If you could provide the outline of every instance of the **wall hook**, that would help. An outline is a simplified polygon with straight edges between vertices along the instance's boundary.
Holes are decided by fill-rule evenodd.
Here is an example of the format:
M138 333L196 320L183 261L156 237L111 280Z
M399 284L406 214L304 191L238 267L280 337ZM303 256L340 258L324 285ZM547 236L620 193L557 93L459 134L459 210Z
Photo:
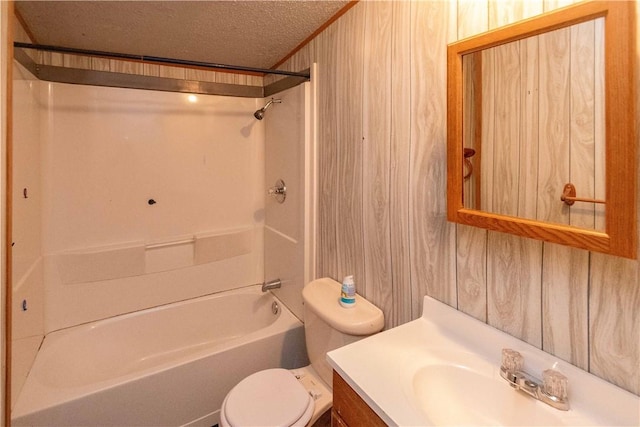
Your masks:
M23 196L25 199L28 198L28 190L27 188L23 188Z
M472 157L476 154L475 150L471 148L463 148L463 153L464 163L467 168L467 171L463 177L464 181L470 178L473 172L473 165L470 159Z

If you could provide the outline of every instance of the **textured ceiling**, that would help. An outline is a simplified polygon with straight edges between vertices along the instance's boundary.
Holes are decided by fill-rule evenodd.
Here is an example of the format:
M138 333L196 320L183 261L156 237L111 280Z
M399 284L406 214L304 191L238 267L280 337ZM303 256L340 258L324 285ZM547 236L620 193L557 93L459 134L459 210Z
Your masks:
M185 1L175 0L171 1L16 1L16 8L38 43L67 47L218 63L263 68L270 68L284 57L346 5L349 1L273 1L269 0L259 1Z

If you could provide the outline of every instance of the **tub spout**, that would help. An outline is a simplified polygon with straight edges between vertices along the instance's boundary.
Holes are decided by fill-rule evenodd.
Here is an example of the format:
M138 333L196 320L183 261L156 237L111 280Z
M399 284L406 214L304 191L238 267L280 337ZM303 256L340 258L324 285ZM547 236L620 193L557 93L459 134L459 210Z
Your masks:
M262 292L266 292L269 290L276 289L281 287L281 283L280 279L276 279L262 283Z

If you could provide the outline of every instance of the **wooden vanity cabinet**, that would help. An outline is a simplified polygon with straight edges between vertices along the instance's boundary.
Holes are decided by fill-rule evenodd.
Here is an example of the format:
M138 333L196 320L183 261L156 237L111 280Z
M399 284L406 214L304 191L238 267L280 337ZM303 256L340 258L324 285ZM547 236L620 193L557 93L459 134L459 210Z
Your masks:
M331 416L331 424L333 427L386 426L385 423L345 381L335 370L333 373L333 404Z

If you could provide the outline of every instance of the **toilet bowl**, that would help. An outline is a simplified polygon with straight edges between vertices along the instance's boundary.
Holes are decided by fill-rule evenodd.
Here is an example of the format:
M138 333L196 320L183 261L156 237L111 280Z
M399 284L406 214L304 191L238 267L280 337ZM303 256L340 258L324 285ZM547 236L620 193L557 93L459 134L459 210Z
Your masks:
M381 310L357 294L354 308L343 308L339 304L341 284L329 278L313 280L303 290L305 333L306 344L311 365L299 369L289 370L276 368L257 372L240 381L225 397L220 412L220 422L223 427L258 426L311 426L332 406L332 371L325 358L327 352L359 340L380 331L384 325L384 317Z
M278 368L260 371L249 376L236 385L226 397L222 405L220 416L221 426L300 426L313 425L332 405L331 391L327 386L317 375L310 366L293 370L287 370Z

